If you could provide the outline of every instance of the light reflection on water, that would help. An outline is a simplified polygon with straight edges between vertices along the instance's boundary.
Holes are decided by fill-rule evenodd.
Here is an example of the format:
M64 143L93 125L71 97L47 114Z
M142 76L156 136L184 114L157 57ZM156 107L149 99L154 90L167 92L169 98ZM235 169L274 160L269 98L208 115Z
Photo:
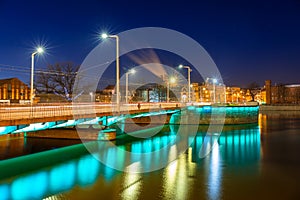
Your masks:
M128 175L124 176L123 191L121 194L121 199L128 200L132 200L139 199L140 192L142 191L142 176L141 174L137 174L131 173L133 174L126 174Z
M257 126L244 127L243 126L233 127L222 134L210 155L202 160L199 156L205 133L200 131L188 151L163 169L158 171L145 174L132 174L120 172L105 166L99 162L91 155L84 155L77 159L64 162L66 163L59 164L5 181L0 184L0 199L38 199L45 198L52 199L64 197L68 199L80 199L80 195L84 196L91 199L101 196L107 196L113 199L145 199L150 198L154 199L159 197L167 199L192 199L200 195L209 199L218 199L222 198L222 186L224 165L234 166L239 165L258 164L260 157L260 132ZM122 144L123 148L130 148L134 153L155 151L161 148L169 142L174 141L175 136L173 131L168 131L150 139L134 141L128 144ZM177 147L173 146L169 152L165 151L159 155L154 154L158 161L161 159L171 159L177 152ZM121 166L125 158L123 155L118 155L112 150L108 150L106 156L112 160L112 162L118 162ZM156 188L155 193L151 192L151 188ZM139 162L139 157L134 157L135 161Z
M209 186L208 189L207 194L210 198L211 199L220 199L221 195L221 186L222 172L220 164L221 164L220 159L219 145L217 143L211 153L211 155L209 161L209 169L208 182Z

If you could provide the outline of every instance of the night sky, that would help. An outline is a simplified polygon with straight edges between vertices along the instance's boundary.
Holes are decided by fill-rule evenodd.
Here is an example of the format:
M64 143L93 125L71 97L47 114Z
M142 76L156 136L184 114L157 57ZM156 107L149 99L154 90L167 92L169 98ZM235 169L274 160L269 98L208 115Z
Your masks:
M198 1L158 1L98 1L94 0L76 1L62 1L50 0L29 1L0 0L0 78L18 77L29 83L30 56L37 44L46 44L48 53L37 59L36 68L40 69L49 64L53 64L57 62L72 61L80 65L90 51L100 42L97 38L97 34L104 30L114 34L133 28L153 26L168 28L184 33L199 42L208 52L216 63L223 77L224 82L228 85L245 86L254 81L262 85L266 79L271 79L275 83L300 83L300 0L264 1ZM197 81L194 76L191 81Z

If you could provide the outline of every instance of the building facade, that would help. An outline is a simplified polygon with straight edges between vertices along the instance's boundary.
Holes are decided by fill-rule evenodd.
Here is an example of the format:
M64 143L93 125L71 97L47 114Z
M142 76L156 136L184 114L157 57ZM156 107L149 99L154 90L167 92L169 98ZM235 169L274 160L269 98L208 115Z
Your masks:
M214 84L211 82L207 81L205 82L199 86L199 100L200 102L209 103L222 103L226 102L226 86L223 84Z
M10 78L8 79L1 79L0 82L0 100L7 100L11 102L9 103L18 103L25 102L30 100L30 88L24 83L17 78Z
M112 101L113 95L115 90L115 86L113 85L108 85L107 87L100 91L97 91L95 95L95 101L98 102L111 103Z
M191 102L200 102L200 88L199 83L191 83L190 88L190 98ZM184 85L181 89L181 94L180 92L181 98L181 102L188 102L189 100L188 96L189 94L188 85Z
M300 84L278 84L272 85L270 80L267 80L265 83L264 92L262 92L262 98L266 100L265 103L268 104L300 104Z

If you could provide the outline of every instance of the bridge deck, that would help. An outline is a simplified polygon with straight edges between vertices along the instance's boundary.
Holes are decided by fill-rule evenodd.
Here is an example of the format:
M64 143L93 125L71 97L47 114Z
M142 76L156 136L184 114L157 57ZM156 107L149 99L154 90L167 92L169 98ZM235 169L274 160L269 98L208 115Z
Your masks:
M25 124L29 124L41 122L45 122L65 120L84 118L98 117L105 116L112 116L124 114L134 114L152 111L158 111L162 109L172 110L174 109L178 109L180 105L177 103L163 103L157 104L153 103L147 104L142 104L139 110L136 104L132 104L122 105L120 108L120 112L117 112L116 107L110 104L77 104L79 105L66 104L62 105L58 104L48 104L29 106L10 106L8 105L0 107L0 126L9 126Z

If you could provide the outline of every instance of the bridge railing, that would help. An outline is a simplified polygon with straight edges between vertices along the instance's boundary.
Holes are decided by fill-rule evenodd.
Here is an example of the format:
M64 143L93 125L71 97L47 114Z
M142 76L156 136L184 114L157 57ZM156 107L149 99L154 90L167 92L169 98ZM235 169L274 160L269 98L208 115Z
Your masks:
M72 104L46 104L24 105L20 106L14 105L10 105L0 106L0 121L9 120L27 119L40 118L53 117L72 116L77 113L82 115L86 115L96 113L103 113L108 112L112 113L116 112L116 106L113 104L91 103L92 104ZM142 109L164 108L181 107L180 103L140 103L138 106L138 102L134 104L122 104L120 107L120 111L132 111Z

